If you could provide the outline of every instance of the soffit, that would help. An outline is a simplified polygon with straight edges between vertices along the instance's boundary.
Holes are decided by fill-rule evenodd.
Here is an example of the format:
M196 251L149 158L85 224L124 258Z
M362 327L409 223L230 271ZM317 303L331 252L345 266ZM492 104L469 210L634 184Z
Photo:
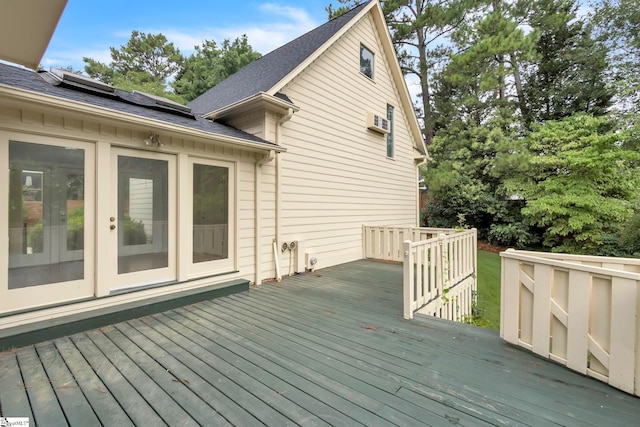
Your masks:
M13 0L0 2L0 60L6 61L22 65L32 69L37 69L52 37L66 4L68 0Z

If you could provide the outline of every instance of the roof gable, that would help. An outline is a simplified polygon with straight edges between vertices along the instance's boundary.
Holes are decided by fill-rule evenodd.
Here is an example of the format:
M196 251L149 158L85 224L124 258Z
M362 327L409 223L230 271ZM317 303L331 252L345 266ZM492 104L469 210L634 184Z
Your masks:
M260 94L264 94L279 97L279 91L298 74L325 51L333 42L344 34L369 12L372 16L375 28L380 37L384 54L390 66L393 81L398 90L400 101L407 114L414 146L418 153L417 158L428 158L423 136L417 117L413 114L414 108L387 26L383 13L378 0L368 0L340 16L324 24L253 62L218 84L188 104L194 113L207 118L215 119L220 111L229 111Z
M352 9L348 12L324 24L254 61L209 90L188 104L195 113L205 115L240 102L259 93L269 93L275 96L276 86L280 82L307 60L319 52L320 48L335 36L374 1L370 0Z

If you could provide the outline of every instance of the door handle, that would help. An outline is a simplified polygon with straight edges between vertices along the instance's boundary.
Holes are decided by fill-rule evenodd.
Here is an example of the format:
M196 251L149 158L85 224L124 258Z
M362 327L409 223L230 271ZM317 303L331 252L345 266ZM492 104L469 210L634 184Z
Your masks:
M115 224L111 224L110 227L111 231L112 230L116 229L116 225Z

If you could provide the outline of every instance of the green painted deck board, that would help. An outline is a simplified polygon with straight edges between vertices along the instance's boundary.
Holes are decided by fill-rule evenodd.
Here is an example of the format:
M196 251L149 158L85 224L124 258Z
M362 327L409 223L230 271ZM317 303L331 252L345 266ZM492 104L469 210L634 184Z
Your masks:
M18 364L17 354L14 350L0 355L0 416L9 417L26 417L33 419L26 387L23 381L22 373Z
M105 335L117 346L129 355L132 362L144 372L161 390L166 391L164 399L151 398L148 400L159 401L159 405L166 405L161 401L169 398L168 411L175 411L175 420L162 416L171 425L178 425L183 424L190 418L201 426L210 423L217 425L224 424L224 419L195 393L189 389L189 382L175 376L172 372L156 362L152 356L134 343L124 334L115 327L105 331ZM177 403L179 409L171 407ZM142 385L140 389L148 390Z
M243 403L253 400L252 412L264 414L259 419L266 424L275 425L285 425L297 419L312 421L316 420L315 416L294 404L281 394L285 390L272 389L249 375L226 360L233 360L234 355L228 353L216 343L209 340L201 334L197 335L190 329L162 315L152 316L157 322L154 329L166 336L172 335L171 340L185 349L189 348L191 354L203 361L225 378L233 378L234 386L237 386L237 393L246 393L238 395L234 400ZM181 330L181 335L170 334L174 330ZM228 384L224 390L229 390Z
M189 311L180 313L186 319L198 319L208 331L207 326L214 326L223 338L217 339L218 343L252 364L260 367L267 373L281 380L284 384L289 386L284 393L295 395L290 399L295 399L299 404L313 412L329 423L334 424L339 420L347 425L351 425L362 416L368 417L367 412L359 408L348 406L348 401L335 394L331 390L314 383L312 379L298 374L290 370L288 366L284 366L277 354L269 352L264 348L248 340L241 339L233 332L224 330L222 326L213 323L209 323L200 316ZM343 408L345 412L341 412L334 408ZM258 375L255 371L251 375Z
M250 393L243 389L234 382L235 378L228 378L204 360L191 353L191 349L186 349L173 342L157 329L158 322L150 316L141 320L147 328L140 329L143 333L157 344L165 349L187 366L204 381L214 386L220 395L224 395L230 404L234 403L237 407L242 408L243 412L251 415L253 419L246 418L241 422L259 426L261 416L273 422L286 423L287 420L275 411L270 411L269 407Z
M359 261L262 285L251 290L184 306L103 327L0 354L0 410L4 416L28 416L39 425L106 425L376 425L431 425L622 426L639 425L640 400L505 343L492 331L422 316L408 322L402 318L401 295L402 266L368 261Z
M253 320L264 324L264 329L258 335L264 339L274 343L280 349L279 353L284 360L295 361L310 366L314 366L314 370L324 376L340 383L349 388L372 398L377 402L393 402L393 407L408 415L418 419L441 417L448 419L451 415L449 411L449 407L437 401L433 401L431 405L421 407L406 404L402 399L398 399L393 395L398 388L398 381L387 374L394 371L392 367L390 371L384 371L373 369L361 363L348 363L354 360L358 360L354 356L341 353L337 351L329 351L325 348L332 345L331 337L323 343L312 344L311 336L297 336L286 333L293 327L278 325L274 322L270 322L263 312L259 317L255 312ZM345 350L351 347L350 343L343 343L340 347ZM281 335L273 334L271 330L283 331ZM332 336L333 340L339 338L336 334Z
M17 356L31 407L31 411L35 422L43 425L52 426L67 426L68 424L52 387L51 381L47 375L36 351L35 347L27 347L17 351Z
M99 420L75 380L53 342L49 341L35 345L39 358L42 363L54 391L67 420L70 425L99 425Z
M129 417L120 405L84 358L84 356L75 346L69 337L56 339L54 342L58 351L96 415L102 424L109 424L120 426L132 426L134 425Z
M258 425L258 421L249 413L245 411L211 384L204 380L197 373L184 363L178 351L177 358L149 337L150 332L144 324L138 320L134 320L115 326L135 342L149 354L153 354L156 361L169 371L184 384L188 384L189 388L212 407L224 419L220 425L227 423L234 425Z
M130 383L112 363L110 359L98 348L88 334L82 333L71 337L72 341L85 358L95 373L106 387L107 392L111 394L135 425L153 424L158 425L166 425L164 422ZM89 331L89 335L94 335L100 331Z
M171 397L166 390L161 387L134 362L128 354L138 351L136 348L119 348L106 336L112 327L107 327L99 331L93 331L86 333L94 343L109 359L113 365L137 392L157 414L161 418L169 425L193 426L198 425L187 412L182 409ZM172 374L164 372L168 377Z

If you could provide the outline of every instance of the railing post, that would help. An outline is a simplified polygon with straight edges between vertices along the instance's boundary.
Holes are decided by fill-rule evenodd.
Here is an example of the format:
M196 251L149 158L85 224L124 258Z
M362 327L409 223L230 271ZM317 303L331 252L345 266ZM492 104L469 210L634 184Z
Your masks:
M411 246L412 242L406 239L403 243L403 252L404 256L403 261L403 315L405 319L413 319L413 314L414 288L414 269L413 265L414 263L412 250Z
M450 286L450 275L449 256L448 239L446 234L442 233L438 237L440 240L441 251L440 252L441 277L442 277L441 281L440 294L442 294L442 291Z
M519 317L520 291L519 293L520 281L519 275L520 271L519 261L510 258L502 257L501 262L501 287L500 336L509 343L517 345L519 340L519 330L520 326ZM514 250L510 248L505 252L513 254Z

